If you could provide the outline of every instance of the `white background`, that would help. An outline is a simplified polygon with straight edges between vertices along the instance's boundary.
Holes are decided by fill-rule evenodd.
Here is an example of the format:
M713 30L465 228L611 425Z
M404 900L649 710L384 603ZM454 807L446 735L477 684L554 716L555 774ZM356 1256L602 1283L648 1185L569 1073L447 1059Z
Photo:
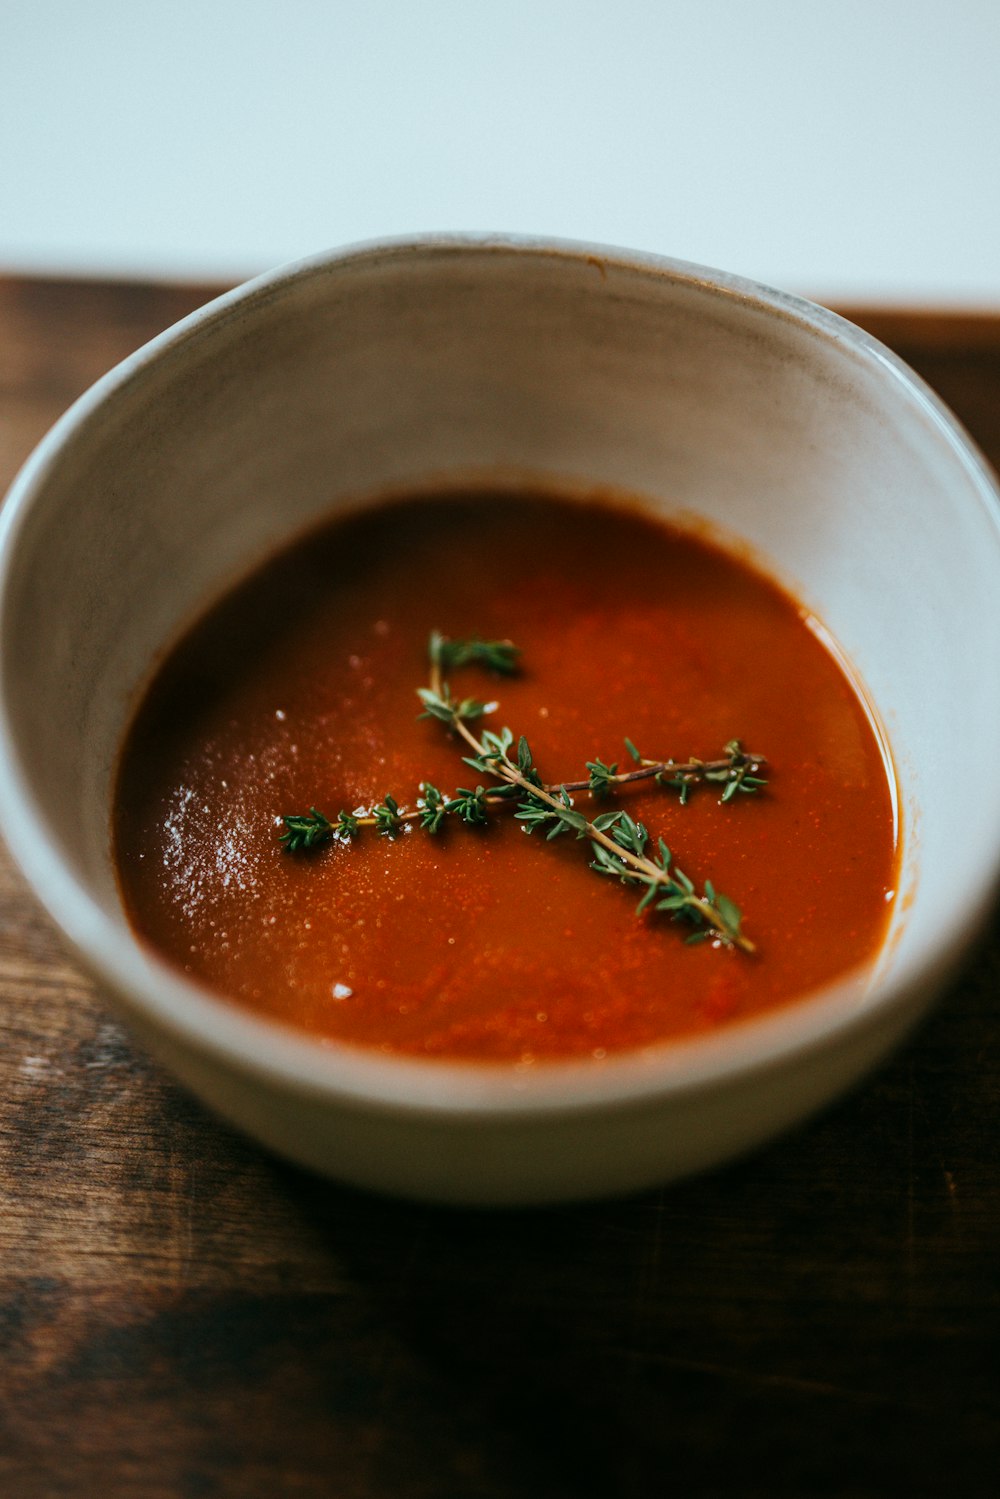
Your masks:
M683 0L354 0L172 0L0 0L0 270L238 277L333 244L431 229L482 229L554 234L656 251L717 265L818 297L1000 307L1000 0Z

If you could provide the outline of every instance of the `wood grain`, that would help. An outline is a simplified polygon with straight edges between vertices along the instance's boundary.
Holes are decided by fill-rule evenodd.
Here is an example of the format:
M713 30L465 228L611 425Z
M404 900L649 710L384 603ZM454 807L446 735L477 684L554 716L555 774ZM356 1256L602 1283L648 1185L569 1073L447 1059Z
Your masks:
M0 868L0 1486L3 1496L333 1496L361 1499L578 1499L582 1496L786 1496L994 1494L1000 1407L994 1364L1000 1327L1000 1161L996 1146L1000 1061L1000 921L961 980L906 1048L852 1096L801 1131L727 1170L622 1203L548 1212L490 1214L424 1209L367 1198L306 1176L269 1158L206 1115L135 1048L35 911L3 856ZM214 289L0 279L0 482L5 483L44 429L91 380L142 341L204 300ZM901 352L957 410L994 463L1000 462L1000 321L854 310L854 317Z

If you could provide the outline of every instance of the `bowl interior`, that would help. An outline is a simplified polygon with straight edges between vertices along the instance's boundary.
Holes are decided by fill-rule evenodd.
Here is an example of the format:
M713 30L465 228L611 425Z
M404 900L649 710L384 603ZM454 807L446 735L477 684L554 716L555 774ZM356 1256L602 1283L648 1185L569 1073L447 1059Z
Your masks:
M23 476L7 526L0 671L12 753L32 803L60 855L127 940L109 857L109 800L122 734L155 661L216 595L285 540L340 508L409 486L486 480L633 493L665 517L698 518L747 548L821 620L853 666L887 731L899 783L906 856L902 889L882 966L898 974L933 965L983 911L995 876L1000 829L1000 778L967 773L970 751L1000 742L1000 698L985 667L1000 655L1000 527L990 479L936 401L868 338L807 304L688 268L526 247L428 243L358 252L284 273L215 305L128 362L72 412Z

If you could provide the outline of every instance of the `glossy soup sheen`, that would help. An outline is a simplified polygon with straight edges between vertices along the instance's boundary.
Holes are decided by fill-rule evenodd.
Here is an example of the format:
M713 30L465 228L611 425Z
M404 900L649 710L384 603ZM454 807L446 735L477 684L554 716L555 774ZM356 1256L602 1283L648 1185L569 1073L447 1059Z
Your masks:
M876 954L885 932L896 872L893 796L885 758L861 699L801 607L742 560L626 507L481 494L391 503L329 526L271 562L201 621L168 660L142 705L123 752L115 813L115 862L133 927L188 974L256 1011L336 1040L420 1056L492 1059L528 1066L549 1058L596 1057L706 1031L792 1000ZM740 906L758 955L683 942L690 929L657 914L635 915L636 893L590 870L585 842L530 836L502 809L481 829L450 822L437 838L415 827L391 841L368 830L354 842L291 855L279 843L282 813L365 808L389 794L412 808L424 778L445 791L485 779L460 763L463 749L439 722L417 719L416 687L428 681L426 642L433 628L453 637L512 638L524 653L520 675L503 679L470 667L451 675L455 692L500 702L489 723L527 736L545 781L579 779L595 755L627 769L626 735L649 757L715 758L733 736L769 760L767 790L720 805L717 788L699 789L683 807L674 792L646 784L615 799L666 841L699 888L707 877Z

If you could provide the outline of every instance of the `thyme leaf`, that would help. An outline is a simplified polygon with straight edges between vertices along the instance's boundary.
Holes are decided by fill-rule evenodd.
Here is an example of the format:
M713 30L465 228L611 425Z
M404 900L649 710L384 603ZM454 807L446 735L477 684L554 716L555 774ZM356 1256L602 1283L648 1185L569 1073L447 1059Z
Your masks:
M329 841L334 835L334 827L323 813L312 807L308 815L287 815L282 818L285 830L280 836L280 840L285 846L288 852L293 853L317 847Z
M517 671L520 651L511 641L486 641L476 638L465 640L451 640L435 630L430 635L428 653L432 666L443 676L449 669L474 664L480 665L503 675L511 675Z
M387 794L383 802L376 805L372 810L372 815L377 832L383 836L394 837L399 833L404 825L399 806L393 797Z
M484 825L487 821L486 792L482 786L478 786L474 791L464 788L458 788L454 797L447 803L446 808L448 812L458 816L467 825Z

